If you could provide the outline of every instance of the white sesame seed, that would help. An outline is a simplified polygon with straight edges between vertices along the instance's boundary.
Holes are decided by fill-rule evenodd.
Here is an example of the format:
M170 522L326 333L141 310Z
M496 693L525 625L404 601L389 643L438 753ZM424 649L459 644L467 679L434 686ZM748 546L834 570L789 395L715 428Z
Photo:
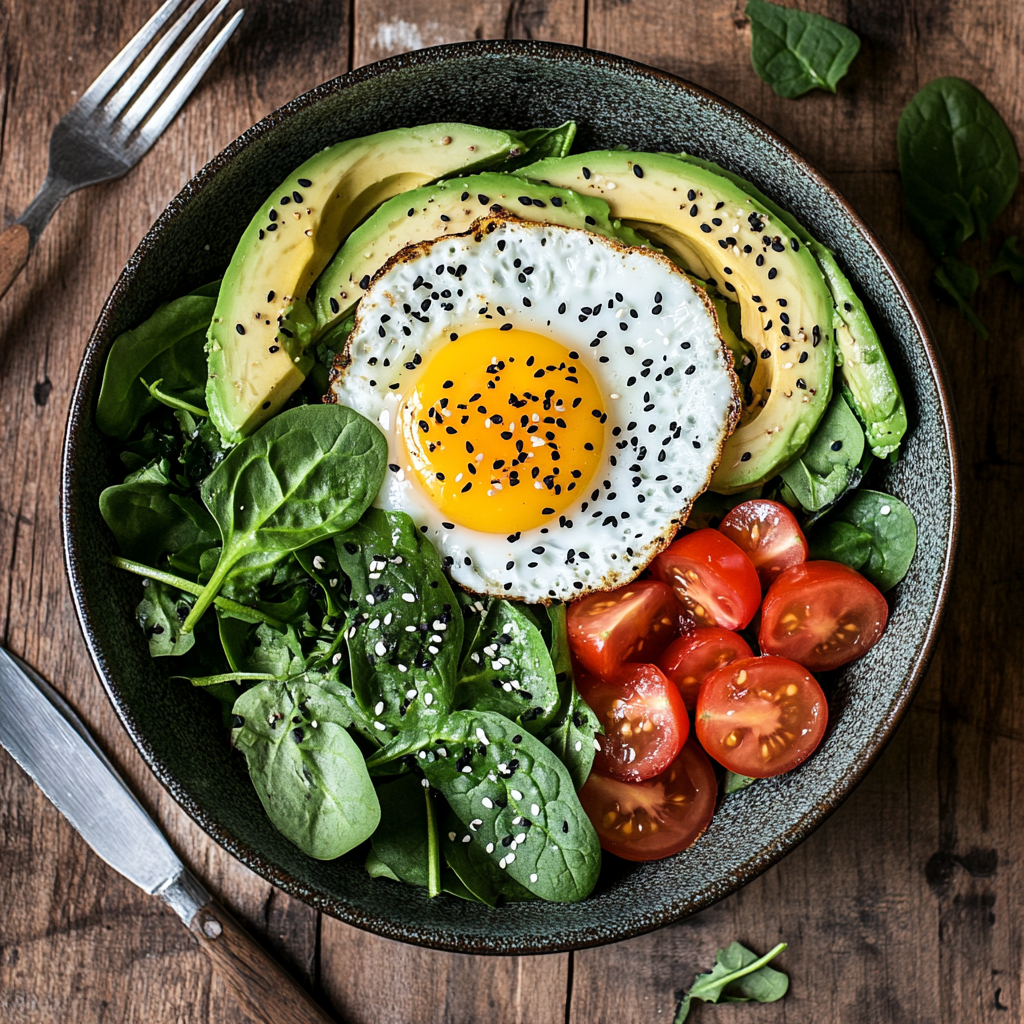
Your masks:
M428 780L425 778L420 781L424 789L425 788L429 788L430 784Z
M380 731L385 731L386 727L384 723L377 721L373 723L374 728Z
M401 555L396 555L391 559L392 563L398 565L402 564L404 560Z
M582 741L577 741L575 744L575 749L577 752L581 751L582 747Z
M518 845L524 843L526 838L526 833L520 833L515 837L515 841Z
M392 621L393 615L390 611L385 616L383 621L385 625L390 625L391 621Z
M411 593L402 593L402 599L407 603L415 603L416 599L415 595Z
M464 843L468 843L470 842L472 837L468 834L463 837L462 842Z
M368 626L369 629L375 629L379 628L380 620L376 618L370 622Z
M403 673L407 672L407 666L404 665L400 663L397 666L398 670Z
M489 740L488 740L484 731L482 728L477 728L475 731L476 738L486 745L489 745Z
M472 770L471 766L467 765L462 768L462 773L467 774L471 774Z
M594 748L596 751L600 752L601 748L600 743L595 739L593 742Z
M337 665L341 662L342 658L342 654L339 652L333 655L332 660L332 665Z
M491 667L493 671L500 671L503 666L501 660L491 660Z
M481 802L484 807L488 809L492 809L494 805L490 798L484 796L481 801Z
M320 555L315 555L313 561L313 566L317 571L321 570L325 568L327 563Z
M531 805L531 813L536 817L540 812L539 806L535 803Z
M406 632L413 633L417 632L417 627L414 625L408 625L404 628Z
M375 705L374 712L376 715L380 715L384 711L385 707L385 703L382 701L380 701Z
M506 858L502 857L499 861L499 866L501 869L505 869L506 865Z
M329 586L332 588L337 587L339 581L337 577L334 577L329 580Z
M456 833L454 832L448 832L448 837L450 841L454 841L456 837Z
M880 515L888 515L891 511L891 507L888 505L883 505L880 509Z
M522 820L523 820L521 816L517 815L513 818L512 823L513 825L517 825L521 824Z
M433 645L428 645L428 652L435 655L439 653L439 648Z
M488 843L485 848L487 853L493 853L494 849L494 843Z
M509 865L516 860L515 855L512 851L506 855L506 861Z
M434 699L433 694L428 692L424 696L424 703L428 706L432 704Z
M422 750L418 752L418 755L419 759L423 759L425 760L427 756L427 752Z
M531 883L536 883L538 880L538 875L536 874L532 874L531 873L530 878Z
M518 801L523 799L522 793L517 790L513 789L510 790L510 794L514 800Z
M407 690L405 695L408 700L414 700L418 695L418 690L414 689Z
M367 594L365 599L368 604L372 606L376 602L372 594Z
M375 653L378 657L383 657L387 653L387 649L386 645L382 641L378 641L375 645L374 649Z

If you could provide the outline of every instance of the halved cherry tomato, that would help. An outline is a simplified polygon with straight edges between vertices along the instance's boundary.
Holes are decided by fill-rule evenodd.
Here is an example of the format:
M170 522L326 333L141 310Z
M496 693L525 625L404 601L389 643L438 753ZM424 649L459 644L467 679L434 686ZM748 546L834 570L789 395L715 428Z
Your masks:
M640 783L623 782L592 772L579 794L580 800L598 834L601 846L604 850L630 861L649 861L663 858L687 848L705 831L713 816L717 794L717 783L713 767L697 742L690 740L669 767L659 775Z
M660 773L677 757L689 733L689 719L679 691L656 666L649 664L624 664L609 680L583 673L576 680L579 692L604 726L605 734L596 736L599 748L595 758L595 768L603 774L625 781L642 781Z
M676 684L682 696L686 708L691 711L696 707L699 689L705 678L714 670L742 658L749 658L754 655L748 644L737 633L716 627L700 627L673 641L658 660L658 665L668 678Z
M706 752L730 771L751 777L762 778L787 772L803 762L816 749L824 734L827 722L827 703L819 684L801 665L780 657L764 656L739 660L712 673L702 685L698 699L695 724L696 735Z
M756 571L747 555L734 543L716 529L702 529L676 540L652 562L650 568L655 577L673 587L677 596L699 626L716 626L734 630L748 625L760 604L761 590Z
M880 639L887 621L888 609L885 599L875 586L853 569L843 564L829 561L810 561L784 571L771 586L764 600L758 641L763 652L792 659L811 671L823 671L836 668L862 656Z
M808 554L808 545L794 515L785 505L772 501L759 499L742 503L729 512L717 528L746 553L757 571L763 590L767 590L776 577L787 568L806 561Z
M626 661L653 661L679 632L682 611L671 587L652 579L632 583L613 591L594 594L569 605L567 612L567 629L572 652L587 670L602 676L610 676Z

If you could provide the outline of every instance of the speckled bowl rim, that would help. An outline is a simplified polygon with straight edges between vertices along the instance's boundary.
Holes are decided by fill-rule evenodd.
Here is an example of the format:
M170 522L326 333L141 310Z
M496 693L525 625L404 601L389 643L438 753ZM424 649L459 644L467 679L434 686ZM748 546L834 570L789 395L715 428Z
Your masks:
M173 798L207 834L256 873L293 896L352 925L386 937L445 951L503 955L553 953L596 946L642 934L705 909L758 876L804 840L833 813L864 777L889 741L918 687L934 651L951 584L960 527L960 459L953 405L940 357L918 303L883 244L825 176L808 163L794 147L752 115L714 93L667 72L619 56L565 44L533 41L491 40L449 44L416 51L362 67L316 87L266 116L206 164L168 205L132 254L104 305L85 350L69 410L61 467L60 512L65 563L76 611L93 664L118 715L143 759ZM657 912L611 929L594 925L539 939L535 936L495 947L487 938L418 933L311 889L229 834L206 809L188 795L138 727L133 714L108 677L106 658L90 625L90 612L81 588L72 471L76 455L76 423L93 412L82 405L89 379L102 369L96 357L109 315L133 281L134 269L175 217L236 155L299 112L344 89L398 70L439 63L464 55L511 55L578 65L604 66L689 92L711 107L717 105L746 123L750 130L784 152L809 182L842 208L851 226L866 241L905 304L939 395L943 439L950 457L950 527L933 613L917 656L890 711L860 751L853 767L787 835L752 857L715 890L682 898Z

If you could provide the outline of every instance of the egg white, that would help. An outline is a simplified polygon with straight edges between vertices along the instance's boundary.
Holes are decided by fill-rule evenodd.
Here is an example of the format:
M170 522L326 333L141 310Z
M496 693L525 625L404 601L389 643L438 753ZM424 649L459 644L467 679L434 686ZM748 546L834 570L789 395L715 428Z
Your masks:
M329 399L352 407L380 426L388 441L390 470L375 504L406 512L438 548L453 580L472 592L539 602L564 601L629 583L671 540L696 496L706 488L739 413L739 386L708 297L664 256L579 230L521 221L504 214L479 220L468 233L416 244L396 255L378 273L359 306L355 327L333 376ZM506 324L551 337L579 354L600 388L608 415L602 458L589 486L565 513L530 531L483 533L448 522L415 477L397 424L400 403L435 353L452 336Z

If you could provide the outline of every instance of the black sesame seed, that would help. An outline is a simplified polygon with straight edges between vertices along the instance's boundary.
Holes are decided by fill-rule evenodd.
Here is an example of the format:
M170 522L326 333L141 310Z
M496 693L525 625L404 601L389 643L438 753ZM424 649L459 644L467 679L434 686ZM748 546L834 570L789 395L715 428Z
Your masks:
M280 350L280 346L274 345L269 346L269 351L271 354L275 353Z
M769 280L774 280L777 275L777 268L770 268L767 275Z
M833 442L830 447L832 451L837 452L841 450L843 446L842 440L838 440Z
M586 167L582 167L582 173L585 179L588 180L591 178L591 174L590 170Z
M297 178L297 183L300 187L307 188L312 187L312 181L307 178Z
M644 174L642 167L639 165L633 165L633 171L634 175L639 178L643 178Z
M239 335L243 335L246 333L243 325L237 322L236 327L236 331Z
M705 223L700 225L701 230L705 233L711 233L712 231L711 226Z
M798 389L806 390L807 388L806 382L801 378L796 379L796 385Z

